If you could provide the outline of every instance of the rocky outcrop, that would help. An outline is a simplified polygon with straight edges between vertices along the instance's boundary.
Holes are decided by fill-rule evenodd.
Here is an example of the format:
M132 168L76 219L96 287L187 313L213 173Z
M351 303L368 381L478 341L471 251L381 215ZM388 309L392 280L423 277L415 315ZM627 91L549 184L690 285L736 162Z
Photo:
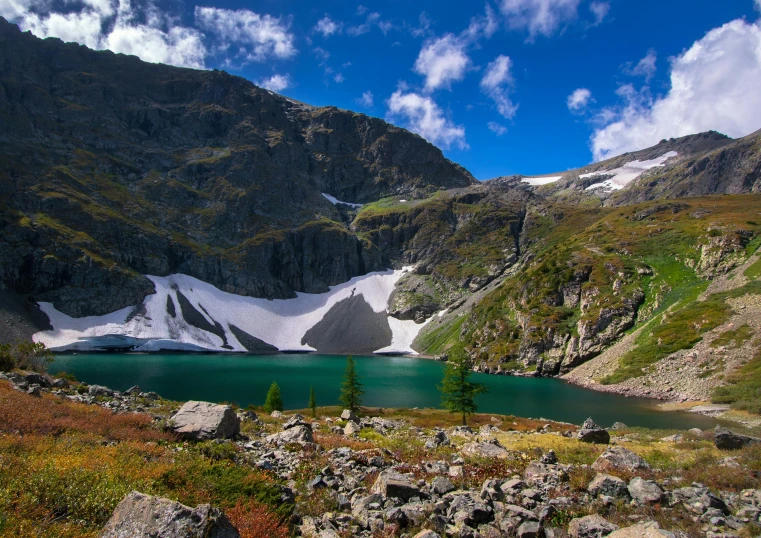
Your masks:
M735 433L723 427L717 426L714 435L714 442L716 447L720 449L731 450L736 450L748 445L761 443L761 439Z
M210 439L225 439L235 437L240 432L240 420L230 406L197 401L187 401L171 419L172 430L182 438L198 441Z
M644 459L632 451L620 446L610 446L595 461L591 467L599 472L624 471L632 472L650 469L650 467Z
M586 419L577 433L577 438L583 442L598 444L606 444L610 442L610 435L607 431L596 424L591 418Z
M239 534L222 511L207 504L192 508L168 499L146 495L133 490L118 504L111 517L100 534L100 538L239 538Z

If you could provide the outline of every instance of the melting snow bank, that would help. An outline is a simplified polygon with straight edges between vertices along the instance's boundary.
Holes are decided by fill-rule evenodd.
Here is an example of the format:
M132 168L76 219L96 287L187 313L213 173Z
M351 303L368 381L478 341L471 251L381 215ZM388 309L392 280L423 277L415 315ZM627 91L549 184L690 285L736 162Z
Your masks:
M548 184L553 183L561 179L562 176L547 176L545 177L532 177L524 178L520 181L526 183L532 186L539 186Z
M334 205L341 204L349 206L353 208L357 208L362 207L363 204L351 203L341 201L337 199L331 195L325 193L321 193L323 197L324 197L328 200Z
M360 295L374 312L387 312L387 305L396 283L409 268L400 270L371 273L330 288L328 292L320 294L298 293L295 299L271 300L241 296L224 292L209 284L187 275L177 274L165 277L147 276L155 283L156 293L148 296L142 304L102 316L74 318L58 311L49 303L40 303L40 307L50 319L53 330L35 333L34 339L57 351L73 350L84 351L124 350L145 351L178 350L190 351L245 352L254 349L309 352L317 350L301 342L307 331L321 321L338 302ZM410 345L424 324L387 317L391 333L391 342L377 353L416 354Z
M666 160L677 155L676 151L670 151L659 157L651 160L642 161L636 160L626 163L622 167L607 171L598 171L578 176L583 179L599 176L613 176L601 182L590 185L584 190L591 190L601 188L619 190L623 188L646 171L659 166L663 166Z

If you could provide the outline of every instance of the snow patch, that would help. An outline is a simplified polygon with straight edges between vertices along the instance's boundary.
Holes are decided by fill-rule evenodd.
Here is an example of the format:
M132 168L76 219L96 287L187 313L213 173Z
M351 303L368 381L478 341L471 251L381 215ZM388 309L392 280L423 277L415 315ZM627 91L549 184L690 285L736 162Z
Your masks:
M247 351L230 329L231 325L283 351L315 351L312 347L301 343L306 332L320 322L335 304L354 295L361 295L374 312L386 312L389 299L398 280L412 268L406 267L400 270L377 272L354 278L321 294L298 293L295 299L271 300L241 296L224 292L209 284L188 275L178 274L165 277L147 276L155 285L156 293L148 296L141 305L130 307L102 316L73 318L57 310L49 303L40 303L40 307L50 319L53 330L37 332L33 339L54 350L98 350L105 346L130 345L137 351L182 350L230 351L243 352ZM388 320L392 333L392 344L379 352L415 353L410 346L424 324L398 320L389 316ZM189 324L183 317L177 293L182 294L195 309L211 324L220 328L224 338ZM174 303L175 318L166 311L169 299Z
M421 323L417 323L413 320L400 320L389 316L387 319L392 332L392 341L390 345L374 351L377 354L402 354L417 355L418 353L411 348L412 344L419 332L425 325L431 321L432 317Z
M520 182L526 183L532 186L539 186L553 183L561 179L563 176L547 176L543 177L533 177L523 178Z
M613 190L619 190L623 188L646 171L659 166L663 166L666 160L677 155L676 151L670 151L655 159L642 161L636 160L626 163L622 167L606 171L598 171L578 176L583 179L599 176L613 176L601 182L590 185L584 190L592 190L602 188Z
M362 207L363 204L350 203L342 201L339 200L334 197L333 196L326 193L321 193L323 197L324 197L328 200L334 205L342 204L345 205L349 206L353 208L357 208Z

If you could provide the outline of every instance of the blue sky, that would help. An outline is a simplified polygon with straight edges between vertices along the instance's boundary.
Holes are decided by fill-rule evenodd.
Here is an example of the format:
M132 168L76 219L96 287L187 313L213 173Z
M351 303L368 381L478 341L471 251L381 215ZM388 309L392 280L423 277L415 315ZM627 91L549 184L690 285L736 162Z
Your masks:
M761 0L659 0L489 0L485 2L404 1L318 2L275 0L248 2L222 0L99 0L0 0L0 14L38 35L56 37L176 65L224 69L301 101L317 105L333 105L381 117L423 135L480 179L519 173L527 175L560 171L657 143L662 138L713 129L738 137L761 128L761 34L758 20Z

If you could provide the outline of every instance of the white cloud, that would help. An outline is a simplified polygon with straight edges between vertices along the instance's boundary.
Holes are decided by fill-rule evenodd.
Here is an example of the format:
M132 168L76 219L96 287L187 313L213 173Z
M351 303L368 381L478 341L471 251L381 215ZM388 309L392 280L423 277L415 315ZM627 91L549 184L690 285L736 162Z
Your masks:
M280 92L287 88L291 86L290 79L288 75L275 74L267 78L261 80L257 82L257 85L263 88L270 90L274 92Z
M629 151L640 149L656 144L661 139L682 136L709 130L716 130L733 137L744 136L758 129L761 124L761 56L761 26L738 19L712 30L671 62L671 87L667 95L652 99L646 88L638 93L630 84L618 91L626 103L615 112L615 120L596 130L591 141L594 158L600 160Z
M367 91L363 92L362 96L356 101L361 105L367 108L372 108L374 104L374 96L372 91Z
M533 39L538 35L551 36L566 24L572 21L577 17L580 0L502 0L500 7L502 13L506 16L508 26L513 29L529 31L529 39Z
M344 77L341 73L337 73L334 77L334 81L339 84L344 82L345 78Z
M165 31L144 25L116 25L105 41L105 47L112 51L135 55L148 62L163 63L174 65L200 68L204 66L204 59L206 55L206 50L202 42L202 36L197 30L184 27L172 27Z
M364 23L347 28L347 34L354 37L368 33L372 28L373 25L377 24L380 19L380 13L374 12L368 14L365 22ZM364 6L359 6L357 13L361 15L365 12L367 8L364 8ZM362 8L365 10L360 13L360 8Z
M595 1L590 4L589 8L595 18L594 24L596 25L600 24L604 20L608 13L610 9L610 4L607 2L601 2Z
M330 53L326 50L321 47L317 47L312 50L315 55L320 61L320 65L324 64L330 57Z
M757 10L761 12L761 0L755 0L755 6Z
M493 34L497 31L499 24L498 18L491 5L487 4L486 3L484 15L475 17L472 18L468 27L462 34L463 38L474 41L481 37L491 38Z
M471 62L466 52L467 43L452 34L447 34L439 38L431 39L425 42L414 65L414 72L425 76L425 90L429 92L444 87L449 88L451 83L462 79Z
M202 28L214 34L223 48L238 49L238 55L249 61L263 61L271 57L283 59L292 57L297 53L294 43L294 36L289 30L290 23L266 14L262 15L245 9L233 10L211 7L195 7L195 18L198 25Z
M497 107L498 112L507 119L511 119L515 116L518 106L513 103L509 96L509 94L514 84L514 81L511 73L512 61L508 56L500 55L495 60L488 64L486 71L480 83L481 88L487 95L493 99Z
M403 119L406 127L434 144L439 145L446 149L454 145L461 149L467 149L464 127L456 125L445 117L441 109L430 96L425 96L412 92L405 93L404 90L396 90L388 101L388 116L391 121L398 118Z
M589 89L585 88L577 88L572 94L568 96L567 101L567 106L569 110L573 112L582 110L586 107L589 102L591 98L591 93Z
M323 18L318 21L313 30L322 34L326 38L332 35L340 32L342 28L342 23L334 21L326 14Z
M431 32L430 28L433 22L427 14L426 12L421 12L419 16L419 26L415 27L411 27L409 30L411 35L414 37L420 37L425 36L430 34Z
M501 136L507 133L508 129L502 125L492 121L487 123L488 129L495 133L497 136Z
M57 13L51 13L46 16L41 16L36 13L29 13L24 16L20 25L23 30L28 30L38 37L57 37L66 42L77 42L94 49L102 48L103 37L102 33L103 15L93 10L87 10L78 13L74 12L65 14ZM120 50L114 52L124 52Z
M624 73L634 76L641 76L645 78L646 82L649 82L655 74L657 70L657 54L654 49L650 49L645 57L638 61L638 62L635 66L630 63L624 65L623 68Z

